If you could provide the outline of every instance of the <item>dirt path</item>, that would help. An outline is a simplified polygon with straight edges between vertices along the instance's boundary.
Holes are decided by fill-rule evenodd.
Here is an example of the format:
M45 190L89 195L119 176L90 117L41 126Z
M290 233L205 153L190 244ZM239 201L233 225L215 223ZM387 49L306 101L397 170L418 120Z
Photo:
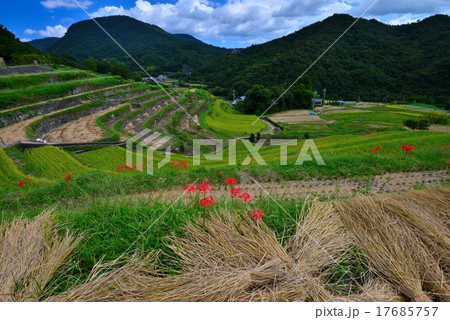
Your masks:
M282 197L286 199L302 199L310 196L343 197L347 197L359 192L380 193L388 193L408 190L416 186L432 187L450 181L450 174L449 170L443 169L444 170L409 172L389 173L372 177L368 179L346 179L342 178L304 181L259 182L260 186L247 177L248 181L238 184L237 187L249 193L254 198L263 197L267 197L266 191L273 197ZM179 197L183 192L183 188L162 189L155 192L137 194L129 195L125 197L116 197L110 200L124 200L128 199L135 200L151 199L167 201L171 201ZM211 195L216 198L225 197L229 197L229 190L224 186L219 187L213 186Z
M40 102L27 105L23 105L5 110L1 111L0 110L0 115L5 112L9 112L15 110L27 107L40 105L45 103L63 100L63 99L72 98L84 95L93 94L103 90L110 90L117 89L131 85L129 84L122 84L116 86L101 88L97 88L96 90L92 91L85 92L77 94L64 96L60 98L57 98L44 101L40 101Z
M105 132L96 125L96 119L101 116L105 114L121 107L126 104L121 104L110 108L82 118L57 128L49 134L44 137L48 142L58 143L83 142L90 142L95 141L101 139L105 137Z
M447 133L450 133L450 126L441 126L434 125L430 126L429 130L431 131Z

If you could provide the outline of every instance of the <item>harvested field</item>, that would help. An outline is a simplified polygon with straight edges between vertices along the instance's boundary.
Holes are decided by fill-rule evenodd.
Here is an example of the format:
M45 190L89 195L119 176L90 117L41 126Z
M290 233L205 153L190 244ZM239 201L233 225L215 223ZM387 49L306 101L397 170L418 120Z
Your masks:
M97 126L96 119L105 114L112 111L122 107L126 104L121 104L111 108L101 111L86 117L81 118L72 122L66 124L53 130L50 134L46 135L45 138L48 142L58 143L83 142L90 142L102 139L106 136L105 132L101 128Z
M180 269L174 276L159 267L158 252L129 256L127 263L123 256L121 260L97 265L89 278L82 284L56 296L49 297L47 301L316 301L450 301L450 291L448 255L450 239L450 230L444 222L450 214L447 204L443 199L450 199L450 189L442 188L428 191L415 191L398 195L359 196L348 201L331 203L312 200L302 214L295 233L286 244L282 244L275 234L262 223L254 223L245 216L223 212L214 212L203 230L200 223L189 223L184 230L184 237L167 237L167 244L177 256ZM357 279L348 274L348 269L338 262L354 254L355 249L367 264L367 271ZM331 280L337 271L348 276L343 285Z

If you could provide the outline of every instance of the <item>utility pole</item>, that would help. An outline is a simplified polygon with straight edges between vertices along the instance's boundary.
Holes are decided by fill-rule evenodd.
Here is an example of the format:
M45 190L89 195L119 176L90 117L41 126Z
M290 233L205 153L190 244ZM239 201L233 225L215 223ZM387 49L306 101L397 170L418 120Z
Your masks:
M325 104L326 93L327 89L325 87L323 90L323 104Z

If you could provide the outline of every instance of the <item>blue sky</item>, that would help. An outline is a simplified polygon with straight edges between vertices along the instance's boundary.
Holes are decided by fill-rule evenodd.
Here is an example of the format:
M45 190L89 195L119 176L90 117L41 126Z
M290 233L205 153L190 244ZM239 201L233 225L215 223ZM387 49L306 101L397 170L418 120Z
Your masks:
M207 43L230 48L247 46L268 41L296 31L312 23L322 20L335 13L347 13L357 17L376 0L212 0L172 0L168 1L126 0L77 0L89 13L96 17L121 14L128 15L143 21L157 25L172 33L189 33ZM89 18L72 0L14 0L2 2L0 14L0 24L2 24L24 41L51 36L61 37L72 23ZM364 17L377 19L385 23L396 25L413 22L435 14L450 14L450 0L379 0Z

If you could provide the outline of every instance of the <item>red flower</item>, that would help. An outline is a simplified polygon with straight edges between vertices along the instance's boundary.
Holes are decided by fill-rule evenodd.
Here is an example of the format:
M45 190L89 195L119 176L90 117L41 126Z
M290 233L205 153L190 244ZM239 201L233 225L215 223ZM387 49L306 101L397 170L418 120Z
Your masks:
M62 179L66 181L67 181L71 179L72 175L69 173Z
M370 152L375 153L379 151L382 147L380 146L378 146L374 149L370 149Z
M400 148L404 149L406 153L407 153L415 149L416 148L415 146L401 145Z
M196 191L196 187L194 185L190 184L185 187L185 191L188 193L190 192L194 192Z
M227 178L226 181L226 185L231 186L235 185L236 184L236 180L233 178Z
M208 183L204 182L202 183L198 186L198 190L203 194L209 192L211 190L211 186Z
M240 196L241 192L242 191L238 188L233 188L231 191L231 196L233 197Z
M27 178L24 179L29 182L30 180L31 182L31 179L27 177Z
M21 181L16 184L20 187L21 187L25 185L25 182Z
M222 176L224 174L221 172L219 172L219 176Z
M251 218L256 222L257 222L261 221L264 214L261 210L255 209L254 209L251 215Z
M247 202L251 201L251 195L249 193L245 192L241 194L240 197L242 201Z
M214 204L214 198L211 196L204 198L200 200L200 201L199 205L206 209L208 207Z
M178 161L178 165L181 167L186 169L187 167L188 169L188 163L183 161L180 161L179 163Z

